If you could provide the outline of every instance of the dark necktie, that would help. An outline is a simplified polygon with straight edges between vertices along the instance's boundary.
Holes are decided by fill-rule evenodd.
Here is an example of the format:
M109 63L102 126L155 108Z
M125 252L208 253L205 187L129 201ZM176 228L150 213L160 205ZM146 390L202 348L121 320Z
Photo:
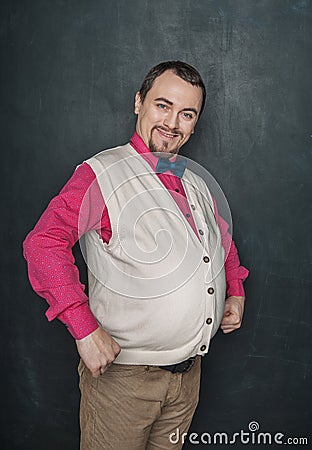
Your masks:
M169 170L175 175L181 179L183 175L187 164L187 160L185 159L180 159L173 162L172 163L169 159L160 157L158 160L156 168L156 173L163 173Z

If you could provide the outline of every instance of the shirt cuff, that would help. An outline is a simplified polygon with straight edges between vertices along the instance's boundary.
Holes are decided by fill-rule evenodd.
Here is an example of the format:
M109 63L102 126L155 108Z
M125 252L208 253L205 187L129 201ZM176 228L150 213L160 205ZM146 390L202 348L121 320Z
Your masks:
M71 335L77 340L82 339L97 329L99 325L92 312L90 309L89 304L84 302L78 305L74 305L66 310L61 314L58 317L66 326Z
M241 266L240 266L237 271L237 272L236 276L228 276L226 281L227 287L227 297L234 296L240 296L245 297L245 291L243 285L244 280L248 277L249 271L245 267Z
M53 321L56 317L64 323L73 337L78 340L85 337L97 329L99 325L90 309L87 295L84 292L84 286L81 284L73 284L69 285L64 285L36 292L40 295L47 301L50 306L46 312L46 316L49 321Z
M227 297L234 296L240 296L245 297L245 291L243 285L243 281L239 279L235 280L234 280L227 282Z

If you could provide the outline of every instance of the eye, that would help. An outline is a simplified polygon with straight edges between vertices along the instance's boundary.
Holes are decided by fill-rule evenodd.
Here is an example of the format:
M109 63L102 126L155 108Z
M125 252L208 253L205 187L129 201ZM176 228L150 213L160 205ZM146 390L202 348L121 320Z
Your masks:
M164 110L167 108L167 105L160 103L156 105L158 106L157 107Z
M193 118L193 114L191 113L183 112L183 117L188 120L194 119Z

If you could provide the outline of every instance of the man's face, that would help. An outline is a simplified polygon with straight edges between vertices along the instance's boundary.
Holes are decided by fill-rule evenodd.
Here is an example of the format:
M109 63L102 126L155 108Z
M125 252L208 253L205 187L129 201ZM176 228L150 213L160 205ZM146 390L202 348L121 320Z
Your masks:
M137 93L135 99L135 108L134 112L138 115L136 127L136 131L140 136L152 152L163 152L173 154L177 154L182 145L187 142L194 130L199 114L202 102L202 91L200 87L194 86L180 78L171 71L167 71L155 79L151 89L148 92L142 104L140 94Z

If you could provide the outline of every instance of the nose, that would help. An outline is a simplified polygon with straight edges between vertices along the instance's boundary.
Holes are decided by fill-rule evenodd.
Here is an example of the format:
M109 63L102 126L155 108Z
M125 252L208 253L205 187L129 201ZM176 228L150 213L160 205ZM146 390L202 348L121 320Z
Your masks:
M171 110L172 111L169 111L164 120L164 125L170 129L172 129L170 130L176 129L179 127L178 118L178 114L175 112Z

